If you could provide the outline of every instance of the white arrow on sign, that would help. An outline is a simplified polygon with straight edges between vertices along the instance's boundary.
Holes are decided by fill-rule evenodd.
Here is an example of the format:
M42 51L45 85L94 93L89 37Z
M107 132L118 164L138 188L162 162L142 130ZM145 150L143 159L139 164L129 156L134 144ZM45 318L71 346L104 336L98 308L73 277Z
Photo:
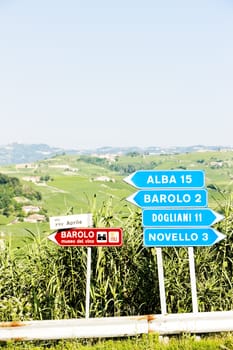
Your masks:
M196 246L210 246L218 242L227 236L218 231L210 227L190 228L176 227L178 228L164 228L144 228L144 245L149 247L150 246L155 246L160 247L165 246L182 247L189 246L187 247Z
M154 209L144 209L142 213L142 220L143 226L150 227L159 227L164 226L162 227L180 226L178 227L185 226L190 226L194 227L199 226L207 226L212 225L224 219L224 216L220 214L209 208L180 208L182 209L177 208L173 209L169 208L164 209L160 208L161 209L152 208Z

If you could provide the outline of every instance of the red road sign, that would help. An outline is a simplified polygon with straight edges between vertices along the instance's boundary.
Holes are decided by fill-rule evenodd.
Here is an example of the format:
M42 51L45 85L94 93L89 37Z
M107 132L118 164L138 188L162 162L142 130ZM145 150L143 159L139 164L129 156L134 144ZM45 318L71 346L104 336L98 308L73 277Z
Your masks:
M123 233L121 228L71 228L67 229L59 230L47 237L52 241L61 246L95 246L99 247L108 246L108 247L115 246L122 246L123 242Z

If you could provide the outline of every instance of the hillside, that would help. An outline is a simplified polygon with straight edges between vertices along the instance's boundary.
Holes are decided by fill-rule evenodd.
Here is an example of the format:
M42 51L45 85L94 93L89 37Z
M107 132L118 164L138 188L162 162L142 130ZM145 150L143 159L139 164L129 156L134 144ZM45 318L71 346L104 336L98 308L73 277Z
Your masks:
M46 144L30 144L16 143L12 143L7 145L0 145L0 165L4 165L28 163L35 162L41 160L48 159L54 156L59 155L65 154L72 155L109 155L125 155L130 153L145 154L149 155L172 154L179 154L197 152L204 151L229 150L233 150L233 148L222 146L212 146L196 145L184 147L185 146L175 147L160 147L156 146L146 147L102 147L95 149L65 149L57 147L53 147Z
M213 207L217 206L219 201L227 200L233 189L233 151L219 151L209 152L195 152L182 154L162 155L149 155L134 153L118 156L110 156L68 155L67 154L57 155L48 159L28 164L21 164L5 166L0 167L0 172L18 178L23 184L31 187L34 191L38 191L42 197L39 201L34 197L29 204L38 206L46 212L48 216L63 215L67 213L90 212L96 206L100 208L104 202L110 202L115 211L121 211L127 205L131 205L124 199L135 191L135 189L123 181L124 177L133 172L140 169L200 169L205 171L209 198L209 205ZM8 223L12 221L12 217L9 217Z
M64 153L64 149L49 146L45 144L27 144L14 143L6 145L0 146L0 165L17 164L34 162L40 160L44 159L49 158L55 155ZM67 153L72 153L72 150L68 150Z

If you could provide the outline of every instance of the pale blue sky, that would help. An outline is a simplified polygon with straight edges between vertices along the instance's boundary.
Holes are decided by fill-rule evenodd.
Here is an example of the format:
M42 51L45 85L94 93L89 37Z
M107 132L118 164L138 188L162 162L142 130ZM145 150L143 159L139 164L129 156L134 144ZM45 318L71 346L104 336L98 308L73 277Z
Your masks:
M233 146L233 0L66 0L0 0L0 84L1 146L12 142L41 143L67 148L89 148L105 146L181 146L198 144Z

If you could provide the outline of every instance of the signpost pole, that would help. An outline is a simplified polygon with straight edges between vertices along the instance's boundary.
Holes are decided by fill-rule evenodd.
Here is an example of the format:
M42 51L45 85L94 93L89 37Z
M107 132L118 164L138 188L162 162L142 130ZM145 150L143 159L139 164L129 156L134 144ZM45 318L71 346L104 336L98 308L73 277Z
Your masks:
M203 171L197 170L187 170L183 171L178 170L140 170L135 172L124 179L128 183L140 190L126 198L129 202L139 207L143 208L143 217L142 224L144 228L143 232L144 246L149 247L156 247L159 284L161 308L161 314L167 314L163 268L161 247L171 246L188 247L190 277L193 313L198 313L198 305L196 285L194 254L193 246L211 246L226 236L210 227L210 226L224 218L223 216L208 208L208 193L205 187L205 175Z
M157 259L158 271L159 286L160 296L161 310L161 314L163 315L167 313L166 302L165 289L164 278L164 274L162 256L162 249L160 248L156 248Z
M86 297L85 314L85 318L87 319L89 318L90 308L90 291L91 273L91 247L87 247L87 263L86 280Z
M194 255L194 251L193 247L188 247L189 261L190 277L191 285L192 303L193 313L198 313L198 303L197 298L196 281L195 268Z

